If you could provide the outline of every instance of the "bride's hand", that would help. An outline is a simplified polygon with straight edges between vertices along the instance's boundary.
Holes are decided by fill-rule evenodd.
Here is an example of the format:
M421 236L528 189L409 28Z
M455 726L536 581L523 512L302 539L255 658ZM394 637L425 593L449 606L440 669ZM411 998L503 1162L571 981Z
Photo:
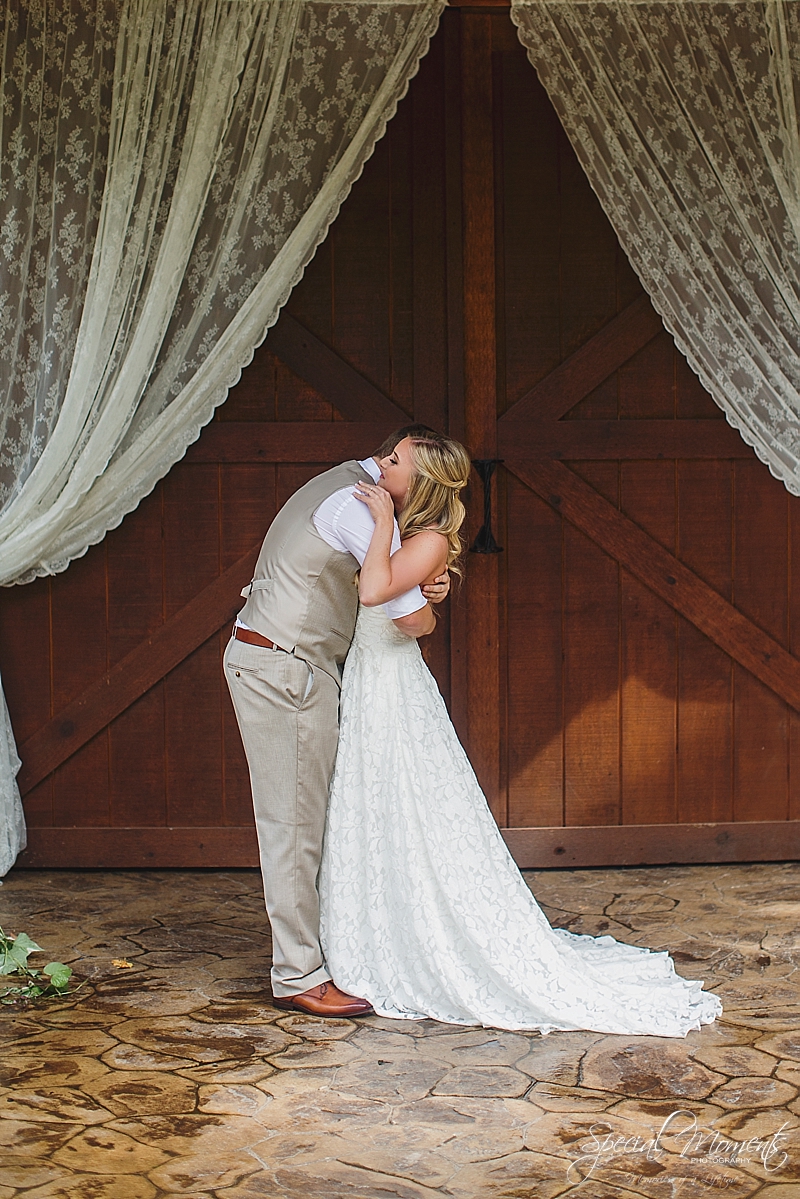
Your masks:
M450 577L449 573L446 569L443 574L438 575L431 583L425 584L421 588L424 598L431 603L441 603L447 596L450 589Z
M366 505L377 525L381 520L394 522L395 513L393 500L388 491L377 485L364 482L360 482L355 485L354 491L355 497Z

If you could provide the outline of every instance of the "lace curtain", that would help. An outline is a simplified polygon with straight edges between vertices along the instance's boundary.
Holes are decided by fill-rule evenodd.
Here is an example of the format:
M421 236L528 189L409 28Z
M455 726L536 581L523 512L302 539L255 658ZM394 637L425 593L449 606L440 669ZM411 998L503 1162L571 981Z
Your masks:
M0 584L20 583L64 569L130 512L196 439L274 321L389 121L436 28L445 0L93 0L6 0L0 90ZM7 829L18 823L13 741L0 720L0 794ZM10 866L15 851L0 839L0 874Z
M800 90L800 4L791 0L512 0L512 15L520 37L628 257L682 353L743 438L793 494L800 494L800 136L798 121Z

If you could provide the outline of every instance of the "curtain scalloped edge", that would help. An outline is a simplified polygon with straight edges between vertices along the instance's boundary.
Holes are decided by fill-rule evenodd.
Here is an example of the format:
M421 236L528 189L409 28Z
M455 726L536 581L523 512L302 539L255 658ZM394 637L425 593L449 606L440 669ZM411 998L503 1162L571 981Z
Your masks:
M783 468L753 431L744 416L733 407L724 392L718 391L704 369L698 365L692 352L681 333L677 332L672 318L667 316L654 295L650 292L638 271L631 263L635 272L667 331L673 339L677 348L725 417L727 422L754 452L759 460L769 469L771 475L784 485L791 495L800 496L800 475L787 466Z
M243 371L252 361L256 351L264 342L288 300L328 234L339 212L387 129L430 47L430 43L438 28L447 0L438 0L431 7L429 31L421 37L418 52L409 71L404 77L366 143L364 150L348 180L340 188L317 235L306 251L300 264L276 300L261 331L241 353L238 364L208 397L203 414L176 438L174 451L167 455L155 476L149 475L140 488L131 487L130 502L125 501L121 510L110 518L103 518L78 549L69 551L28 569L19 576L2 584L6 587L28 584L38 578L51 577L66 570L71 562L85 556L89 549L98 544L132 512L185 455L188 448L197 440L217 409L225 402L231 389L239 382Z

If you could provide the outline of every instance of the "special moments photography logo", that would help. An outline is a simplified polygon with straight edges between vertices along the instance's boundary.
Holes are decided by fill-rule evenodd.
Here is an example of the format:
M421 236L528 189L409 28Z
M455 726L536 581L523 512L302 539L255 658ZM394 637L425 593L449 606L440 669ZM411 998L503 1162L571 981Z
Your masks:
M567 1177L570 1182L579 1185L606 1167L613 1167L616 1173L637 1177L653 1174L655 1165L665 1169L684 1163L716 1168L717 1178L706 1178L711 1186L727 1187L733 1180L725 1169L757 1164L768 1174L776 1174L789 1161L786 1149L790 1136L786 1122L769 1135L738 1141L727 1138L716 1129L701 1126L693 1111L678 1109L666 1116L659 1128L645 1135L622 1133L606 1124L598 1123L591 1126L588 1139L577 1147L578 1155L568 1166ZM707 1175L712 1171L702 1170Z

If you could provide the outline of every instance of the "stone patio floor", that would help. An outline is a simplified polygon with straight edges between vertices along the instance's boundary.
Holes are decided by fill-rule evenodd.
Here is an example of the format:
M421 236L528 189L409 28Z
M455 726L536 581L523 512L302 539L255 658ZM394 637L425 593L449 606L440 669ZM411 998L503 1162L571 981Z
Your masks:
M0 1199L155 1199L162 1196L226 1199L392 1199L580 1196L584 1199L685 1199L716 1194L800 1199L800 993L797 973L800 914L800 863L723 866L528 872L526 878L554 924L672 952L682 975L704 979L724 1000L724 1018L682 1040L555 1032L549 1036L380 1019L326 1021L284 1014L271 1007L268 984L269 930L255 871L12 872L0 890L0 922L7 932L28 931L52 959L67 961L87 983L72 998L1 1009Z

